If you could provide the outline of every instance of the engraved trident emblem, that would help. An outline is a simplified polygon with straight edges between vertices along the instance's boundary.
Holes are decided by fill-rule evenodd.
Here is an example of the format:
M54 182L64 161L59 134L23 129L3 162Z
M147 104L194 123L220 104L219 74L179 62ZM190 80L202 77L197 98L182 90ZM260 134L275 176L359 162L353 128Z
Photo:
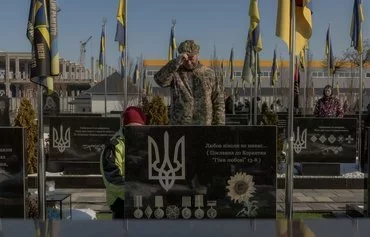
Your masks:
M170 160L169 153L169 136L167 130L164 134L164 158L162 163L161 163L157 144L152 137L148 136L148 162L149 176L149 180L158 180L161 186L168 192L173 186L176 180L185 180L185 136L182 136L177 142L175 146L174 153L173 161ZM154 148L155 159L153 159L152 154L152 148ZM180 157L178 157L180 147Z
M295 152L299 154L302 150L307 148L307 129L304 129L301 135L300 132L300 128L298 125L297 129L297 133L295 134L294 135L294 142L293 147Z
M58 132L56 128L53 128L53 148L57 148L62 154L64 152L66 148L70 148L70 128L67 128L63 135L63 125L60 125L60 131L59 135Z

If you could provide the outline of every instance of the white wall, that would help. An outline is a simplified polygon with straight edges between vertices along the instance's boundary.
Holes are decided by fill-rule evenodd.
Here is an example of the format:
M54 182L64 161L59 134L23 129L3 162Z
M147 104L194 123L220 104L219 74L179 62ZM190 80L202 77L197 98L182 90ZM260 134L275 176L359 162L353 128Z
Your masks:
M123 99L121 95L117 95L119 96L107 96L107 113L110 113L110 111L122 111L123 109ZM105 99L104 95L94 95L92 99L92 113L104 113L105 111ZM138 103L138 99L134 97L130 97L129 100L128 105L137 105Z

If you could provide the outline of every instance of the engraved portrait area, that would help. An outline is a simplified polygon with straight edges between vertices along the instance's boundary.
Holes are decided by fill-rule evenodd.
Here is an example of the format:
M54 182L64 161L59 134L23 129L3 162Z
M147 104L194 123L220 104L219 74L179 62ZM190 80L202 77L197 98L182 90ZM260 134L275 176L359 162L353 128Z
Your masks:
M276 180L276 170L275 166L276 154L276 127L252 127L240 126L206 127L194 126L189 127L181 126L141 126L126 128L126 148L125 177L126 183L125 214L127 218L146 219L203 219L226 218L274 218L276 214L275 192Z

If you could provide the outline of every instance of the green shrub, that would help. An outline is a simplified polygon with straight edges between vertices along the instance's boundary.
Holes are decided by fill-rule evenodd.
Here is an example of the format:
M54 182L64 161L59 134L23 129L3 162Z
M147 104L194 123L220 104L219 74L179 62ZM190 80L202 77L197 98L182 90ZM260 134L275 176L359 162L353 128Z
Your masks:
M166 125L169 123L168 112L168 108L165 103L163 97L162 97L158 95L153 95L155 96L148 97L144 97L142 102L143 106L143 110L147 117L147 124L150 125Z
M37 126L35 122L36 116L35 112L29 100L24 97L21 102L16 116L14 120L14 126L21 127L25 128L26 132L26 153L27 161L28 173L36 173L37 171Z

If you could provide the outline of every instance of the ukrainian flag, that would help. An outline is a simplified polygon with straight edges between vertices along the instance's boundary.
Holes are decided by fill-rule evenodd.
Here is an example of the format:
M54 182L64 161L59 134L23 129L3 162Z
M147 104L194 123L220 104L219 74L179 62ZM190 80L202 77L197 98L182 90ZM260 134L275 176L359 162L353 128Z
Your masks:
M134 71L133 79L133 83L136 85L137 82L140 78L140 73L138 67L138 63L136 63Z
M169 48L168 59L169 61L176 58L177 57L176 48L177 48L175 36L174 30L175 26L174 23L171 28L170 37Z
M45 0L31 0L27 28L27 37L32 45L32 54L31 73L30 77L31 82L47 87L49 90L52 90L52 81L50 85L49 83L49 89L47 84L45 86L45 79L51 75L51 59L50 50L51 44L49 28L48 12L48 8Z
M276 81L277 83L278 77L278 72L277 74L278 68L276 56L276 50L275 48L273 58L273 62L271 72L271 86L275 86Z
M229 65L230 79L229 77L230 81L234 81L234 61L233 63L234 55L234 50L232 47L229 60Z
M59 60L58 39L58 24L57 13L59 8L58 8L56 0L49 0L48 8L48 12L50 29L49 28L50 35L50 39L51 47L50 51L51 57L51 76L59 76L60 72ZM50 95L53 91L53 77L48 77L47 80L48 94Z
M294 50L295 55L297 55L303 50L306 45L312 34L312 13L310 4L312 0L296 0L296 9L295 13L296 21L296 46ZM278 8L276 26L276 35L284 41L288 47L290 52L292 51L290 44L290 18L291 0L278 0Z
M326 49L325 51L327 59L328 66L330 70L330 74L333 74L334 70L334 62L332 46L331 42L330 31L330 27L328 27L326 38Z
M99 62L99 66L100 70L103 70L104 65L104 61L105 45L105 35L104 28L102 29L100 45Z
M354 0L353 13L352 17L351 32L350 34L351 38L351 46L352 46L360 53L364 52L363 51L362 31L362 23L364 20L364 16L362 8L362 1L360 0Z
M242 72L242 80L244 81L248 80L251 85L253 80L252 76L252 72L256 71L253 68L256 62L255 54L253 48L250 35L249 34L247 41L246 49L243 67Z
M260 19L258 7L258 1L256 0L251 0L250 5L249 11L250 21L250 32L251 36L252 44L253 47L256 52L260 52L262 49L262 40L260 32Z
M126 0L120 0L119 3L117 14L117 24L116 28L115 41L117 41L119 44L119 51L121 52L124 50L126 42L125 43L126 33L125 29L126 23Z
M120 58L121 68L121 77L124 78L125 76L125 69L124 71L125 67L125 51L122 51L121 54Z

